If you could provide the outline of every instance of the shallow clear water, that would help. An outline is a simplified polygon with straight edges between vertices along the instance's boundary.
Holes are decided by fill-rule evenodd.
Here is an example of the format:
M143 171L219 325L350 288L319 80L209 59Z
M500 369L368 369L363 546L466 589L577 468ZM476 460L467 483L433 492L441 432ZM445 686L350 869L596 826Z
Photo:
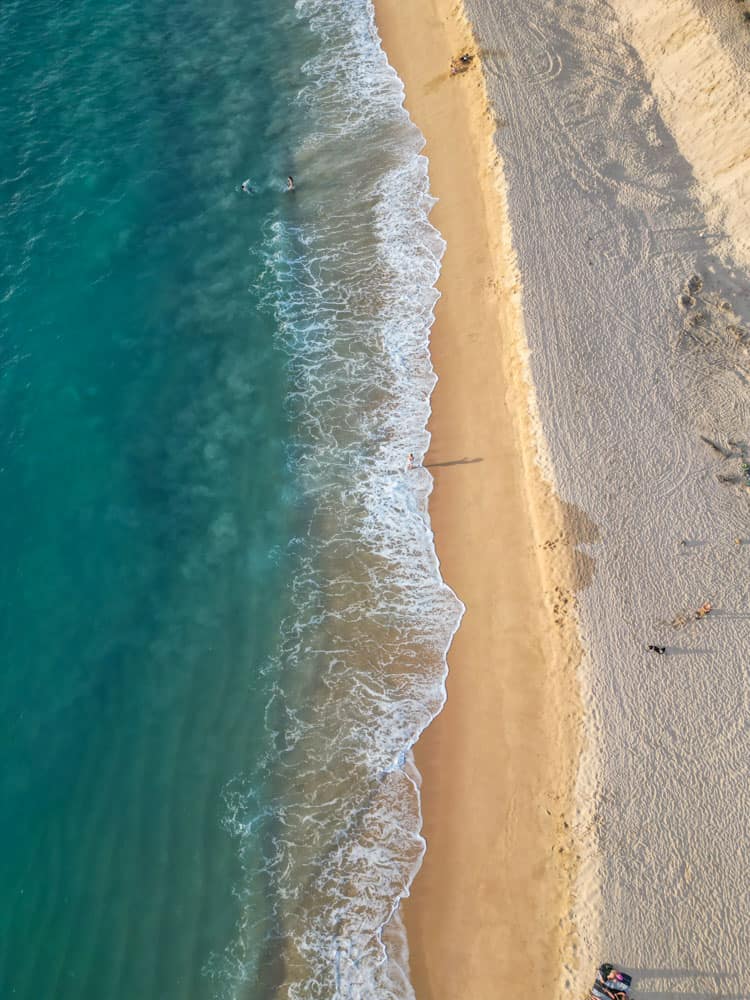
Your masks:
M395 908L421 857L418 795L408 749L443 701L444 651L457 622L460 605L440 581L424 507L431 480L425 470L403 471L406 452L422 453L432 376L426 345L442 242L425 219L430 205L420 138L401 109L401 86L384 61L366 0L234 0L99 4L12 1L1 8L0 111L6 149L0 168L0 507L2 511L0 727L2 824L0 831L0 981L4 995L32 998L409 997ZM254 194L237 190L249 175ZM298 191L283 191L291 171Z

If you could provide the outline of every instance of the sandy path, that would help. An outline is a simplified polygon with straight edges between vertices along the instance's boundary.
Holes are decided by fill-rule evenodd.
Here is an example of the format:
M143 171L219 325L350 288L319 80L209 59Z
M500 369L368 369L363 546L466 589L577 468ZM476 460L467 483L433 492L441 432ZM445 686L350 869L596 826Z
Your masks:
M662 122L645 70L606 2L524 4L515 0L466 0L484 55L509 190L509 212L524 290L524 317L537 396L561 495L595 526L583 548L594 563L591 584L579 595L587 658L586 718L598 759L598 787L580 790L596 807L601 866L598 880L587 867L577 900L584 958L592 964L605 956L635 971L638 997L743 995L750 972L750 911L746 904L750 859L746 818L750 804L747 770L750 721L750 503L740 463L750 440L750 335L748 274L718 259L716 248L727 249L726 237L708 227L693 169ZM709 599L715 606L711 616L674 631L669 620ZM676 303L686 280L695 271L704 281L683 312ZM643 651L649 641L668 645L665 658ZM721 444L726 457L701 440L701 434ZM603 901L600 923L595 917L600 888Z
M488 118L478 66L458 78L448 76L449 59L469 43L449 0L427 0L406 6L399 0L377 0L378 23L390 58L406 85L407 106L427 139L432 192L440 199L431 218L447 241L432 339L433 360L440 380L433 397L432 444L426 462L436 480L430 511L444 576L468 609L449 655L448 704L420 741L415 753L422 775L427 855L405 908L413 978L418 1000L484 1000L521 991L530 978L543 979L559 968L566 941L561 919L569 907L570 836L565 827L578 736L571 619L572 596L553 591L565 578L545 557L565 547L556 539L555 514L532 462L526 415L527 400L517 353L520 333L516 276L510 259ZM550 543L545 550L535 543L538 536Z

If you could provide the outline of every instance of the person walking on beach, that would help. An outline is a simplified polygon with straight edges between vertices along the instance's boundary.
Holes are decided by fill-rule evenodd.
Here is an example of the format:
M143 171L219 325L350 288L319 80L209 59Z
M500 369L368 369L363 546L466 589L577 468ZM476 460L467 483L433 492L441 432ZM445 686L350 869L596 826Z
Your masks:
M295 185L293 177L290 174L287 178L287 192L291 192L295 191Z
M407 458L406 471L411 471L414 467L414 457L413 453L409 453Z

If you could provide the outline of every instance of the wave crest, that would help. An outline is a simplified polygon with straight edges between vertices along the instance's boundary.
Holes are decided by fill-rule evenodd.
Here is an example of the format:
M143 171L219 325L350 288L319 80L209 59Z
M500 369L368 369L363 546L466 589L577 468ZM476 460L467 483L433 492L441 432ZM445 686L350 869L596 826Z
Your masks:
M296 10L320 39L320 52L304 64L306 82L297 99L308 115L308 130L300 140L295 168L302 181L264 235L262 292L289 369L288 409L296 431L287 456L299 485L299 532L290 544L294 570L276 656L263 667L273 686L265 717L269 750L252 773L226 790L227 827L239 840L246 880L239 892L244 915L235 949L209 970L225 985L225 996L243 996L240 982L291 998L405 998L413 996L408 977L406 945L397 911L423 858L419 780L410 749L444 704L447 651L463 607L441 578L426 508L433 480L425 468L405 469L407 453L423 456L428 446L429 399L435 380L428 349L443 242L427 217L432 206L422 139L403 109L403 89L382 50L367 0L298 0Z

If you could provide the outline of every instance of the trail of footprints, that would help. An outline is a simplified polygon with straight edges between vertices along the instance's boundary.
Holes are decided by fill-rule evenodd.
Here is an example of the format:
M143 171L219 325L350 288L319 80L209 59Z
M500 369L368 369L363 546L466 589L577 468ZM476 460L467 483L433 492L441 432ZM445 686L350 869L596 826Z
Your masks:
M703 277L695 272L686 282L678 300L679 307L683 314L681 340L688 340L696 347L705 349L708 361L727 367L741 366L743 375L750 376L750 328L741 322L740 318L734 311L730 302L718 293L705 290Z
M701 356L708 369L715 373L733 373L738 378L737 392L741 392L744 385L750 387L750 328L733 309L732 304L717 291L708 290L701 275L695 272L687 280L678 298L678 305L683 317L679 341L683 347ZM701 435L703 441L719 460L720 465L715 474L718 482L723 485L738 488L750 493L750 443L739 436L728 434L720 427L711 436ZM730 392L726 390L713 408L717 425L725 423L719 414L726 409L731 409Z

